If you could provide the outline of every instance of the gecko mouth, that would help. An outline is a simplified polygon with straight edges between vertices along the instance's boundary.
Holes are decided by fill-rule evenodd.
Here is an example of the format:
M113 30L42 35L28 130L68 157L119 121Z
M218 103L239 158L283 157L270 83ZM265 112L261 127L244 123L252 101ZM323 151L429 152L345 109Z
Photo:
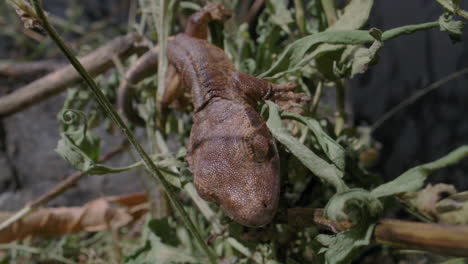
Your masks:
M245 226L252 227L261 227L266 225L271 222L276 212L277 204L270 204L265 201L257 200L250 203L236 206L237 210L222 203L221 208L231 219Z

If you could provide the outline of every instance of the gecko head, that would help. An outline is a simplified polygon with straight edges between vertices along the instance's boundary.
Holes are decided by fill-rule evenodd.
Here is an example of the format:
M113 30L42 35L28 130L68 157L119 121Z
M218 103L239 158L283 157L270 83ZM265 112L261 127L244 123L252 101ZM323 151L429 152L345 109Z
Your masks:
M192 129L191 144L190 166L194 176L194 182L201 197L207 200L217 203L220 207L230 218L243 225L253 227L263 226L271 222L277 211L280 189L279 158L276 146L273 138L261 117L250 117L237 111L222 122L217 121L215 126L205 123L195 125ZM217 117L215 112L210 117Z

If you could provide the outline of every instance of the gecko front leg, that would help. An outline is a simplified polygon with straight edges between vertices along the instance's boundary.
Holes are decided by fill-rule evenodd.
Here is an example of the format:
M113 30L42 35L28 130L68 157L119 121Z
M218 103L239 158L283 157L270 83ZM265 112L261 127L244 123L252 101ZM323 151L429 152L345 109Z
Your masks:
M283 109L289 111L296 112L300 111L303 104L310 101L310 97L309 97L303 93L299 93L293 92L297 85L293 83L277 84L272 83L241 72L232 73L234 81L235 79L237 91L242 98L252 106L254 107L258 101L271 100L278 104Z

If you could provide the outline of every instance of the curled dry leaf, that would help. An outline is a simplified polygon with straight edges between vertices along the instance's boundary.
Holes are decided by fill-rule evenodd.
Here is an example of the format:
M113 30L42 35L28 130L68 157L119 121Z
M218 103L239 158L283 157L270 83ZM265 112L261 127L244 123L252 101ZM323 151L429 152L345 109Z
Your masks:
M23 0L11 0L7 2L15 9L15 10L17 14L21 20L24 24L24 27L28 29L40 29L42 26L40 21L36 13L31 5L27 2Z
M425 188L417 192L409 192L405 193L400 197L404 202L408 204L422 214L430 219L437 220L439 214L437 210L436 211L436 206L441 199L445 196L455 194L457 191L453 185L443 184L437 184L433 185L429 183Z
M81 207L71 207L43 208L33 212L4 230L0 231L0 243L7 243L16 240L23 239L29 236L50 236L83 231L94 232L110 228L119 228L139 218L147 211L147 207L143 205L148 201L144 193L136 193L131 195L99 198L88 203ZM12 213L0 213L0 222L12 215Z
M457 224L468 225L468 191L456 193L440 201L436 204L436 209L438 216L439 222L449 224Z

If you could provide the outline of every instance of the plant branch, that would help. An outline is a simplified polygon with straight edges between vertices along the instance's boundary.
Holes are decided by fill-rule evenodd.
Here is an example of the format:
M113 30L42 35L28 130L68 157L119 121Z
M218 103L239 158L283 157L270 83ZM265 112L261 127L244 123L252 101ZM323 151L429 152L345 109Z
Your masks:
M75 68L85 80L98 102L104 109L110 117L118 126L126 136L129 141L141 157L153 177L159 181L166 191L171 202L181 216L187 228L198 242L207 255L211 263L215 264L217 258L213 251L208 247L176 196L176 193L151 159L138 142L130 130L108 100L88 73L72 53L71 51L48 21L46 16L41 6L40 0L33 0L33 2L36 12L40 19L44 28L70 61Z
M64 180L57 185L51 190L28 204L20 210L0 224L0 231L4 230L17 221L21 220L22 218L38 209L46 204L64 192L72 187L80 180L87 175L85 172L77 171L70 175ZM114 157L118 154L124 149L126 144L121 144L119 147L113 150L99 158L98 161L100 163L104 162Z
M410 105L432 91L451 81L464 75L468 75L468 67L467 67L459 71L453 73L433 83L427 87L417 92L408 98L404 100L399 104L386 113L375 122L371 127L371 132L373 132L379 128L380 126L397 113L406 107Z
M258 12L264 4L265 0L255 0L248 12L242 20L245 23L250 24L257 14Z
M314 94L312 102L311 111L312 115L315 115L317 110L322 93L323 83L324 82L320 81L317 86Z
M373 240L378 243L406 249L417 249L436 253L444 255L468 257L468 226L458 225L450 225L397 220L395 219L383 219L378 222L373 234ZM291 226L303 228L311 226L316 226L336 233L350 229L353 225L347 221L337 222L329 220L324 217L323 209L303 208L288 208L287 224Z
M337 16L336 11L334 0L321 0L321 4L327 20L328 27L332 26L337 20Z
M382 40L384 41L389 40L402 35L412 34L413 33L422 30L424 30L440 26L439 21L433 21L435 22L430 22L426 23L411 25L403 26L388 30L382 33Z
M346 121L345 102L345 88L342 80L339 80L335 82L336 88L336 103L335 124L335 133L338 137L339 136L343 130Z
M444 255L468 257L468 227L461 225L447 225L426 223L407 221L403 221L391 219L383 219L376 227L373 235L374 239L377 243L384 244L400 248L413 249L428 251Z
M4 63L0 64L0 74L10 78L20 78L22 79L37 75L51 72L65 66L63 61L53 60L42 60L38 61L18 62Z
M71 64L61 69L51 73L25 86L15 90L13 93L0 97L0 117L8 116L31 106L57 94L63 91L68 87L77 84L82 80L79 74ZM143 47L136 45L141 41L141 37L136 34L129 34L125 36L118 37L109 42L95 51L84 57L80 60L84 66L89 72L91 76L99 75L113 66L113 58L117 56L123 59L135 53L141 52Z
M301 36L304 36L306 33L306 29L305 16L303 2L302 0L294 0L295 13L296 23L299 29Z

